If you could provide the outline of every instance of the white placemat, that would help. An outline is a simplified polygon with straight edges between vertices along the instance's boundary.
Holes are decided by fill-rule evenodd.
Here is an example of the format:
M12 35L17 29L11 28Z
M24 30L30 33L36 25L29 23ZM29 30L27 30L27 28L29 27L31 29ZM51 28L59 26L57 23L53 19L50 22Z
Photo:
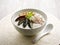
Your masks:
M34 38L26 37L25 37L18 32L13 26L11 22L11 18L12 14L9 15L4 18L0 21L0 45L59 45L60 43L60 21L54 16L52 14L46 13L48 17L48 22L53 24L54 27L50 34L44 37L40 40L39 41L38 43L34 44L31 43L31 40Z

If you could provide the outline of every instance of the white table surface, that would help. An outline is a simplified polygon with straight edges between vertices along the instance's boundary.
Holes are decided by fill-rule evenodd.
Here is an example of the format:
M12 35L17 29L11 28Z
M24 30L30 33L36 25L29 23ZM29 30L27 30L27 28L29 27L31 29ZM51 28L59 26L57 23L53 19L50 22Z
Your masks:
M26 37L22 36L14 27L11 22L11 18L12 14L9 15L4 18L0 21L0 45L59 45L60 43L60 21L54 16L52 14L46 13L48 16L48 22L53 24L54 27L50 34L44 37L40 40L39 41L38 43L34 44L31 43L31 40L34 38Z

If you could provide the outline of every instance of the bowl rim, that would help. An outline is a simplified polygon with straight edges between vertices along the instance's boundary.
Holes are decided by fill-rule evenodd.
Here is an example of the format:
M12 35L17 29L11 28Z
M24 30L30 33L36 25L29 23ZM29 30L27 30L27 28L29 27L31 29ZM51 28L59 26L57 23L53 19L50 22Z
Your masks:
M32 28L34 30L35 29L37 29L44 26L46 24L47 20L47 16L43 11L36 9L22 9L17 11L12 15L11 20L12 24L17 27L24 30L27 29L25 30L31 30L31 28L30 28L26 29L26 28L21 28L14 24L12 20L14 15L18 12L25 10L35 10L44 14L46 17L45 23L39 27L35 28Z

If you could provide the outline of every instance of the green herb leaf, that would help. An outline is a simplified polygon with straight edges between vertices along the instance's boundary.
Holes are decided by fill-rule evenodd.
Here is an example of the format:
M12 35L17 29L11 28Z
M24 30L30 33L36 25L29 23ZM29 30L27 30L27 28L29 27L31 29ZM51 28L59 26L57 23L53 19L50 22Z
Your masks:
M29 18L33 16L33 12L31 11L29 11L26 16L27 19L31 19Z

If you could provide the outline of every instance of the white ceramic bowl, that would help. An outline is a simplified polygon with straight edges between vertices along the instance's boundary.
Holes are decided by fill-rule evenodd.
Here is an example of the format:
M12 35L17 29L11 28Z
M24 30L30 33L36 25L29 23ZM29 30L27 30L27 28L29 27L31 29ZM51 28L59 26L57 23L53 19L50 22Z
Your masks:
M21 10L20 10L13 14L12 18L11 19L12 24L13 24L17 31L18 31L22 34L27 36L31 36L35 35L41 31L44 27L45 26L47 21L47 17L45 13L40 10L36 9L23 9ZM25 11L31 11L36 12L42 15L45 20L44 24L41 26L37 28L31 29L25 29L18 27L15 23L15 19L19 14L20 13Z

